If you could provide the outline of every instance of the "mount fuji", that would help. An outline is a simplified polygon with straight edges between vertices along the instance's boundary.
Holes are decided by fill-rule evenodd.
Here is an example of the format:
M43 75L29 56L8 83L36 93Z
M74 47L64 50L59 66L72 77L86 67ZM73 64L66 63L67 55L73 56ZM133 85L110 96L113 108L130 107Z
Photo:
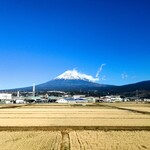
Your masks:
M106 85L97 83L95 82L99 80L100 79L92 77L91 75L87 75L79 72L77 70L73 69L74 70L69 70L60 75L52 80L42 84L36 86L36 89L43 90L62 90L66 91L75 90L95 90L100 87L105 87L109 85Z
M74 70L69 70L60 75L53 79L47 82L37 85L36 86L36 90L39 91L59 90L67 91L71 91L76 90L76 91L83 90L96 90L102 87L109 87L109 85L106 85L97 83L95 82L99 80L100 79L92 77L91 75L87 75L79 72L77 70L73 69ZM21 88L13 89L13 91L19 90L22 91L32 91L32 87L24 87L26 88Z
M69 70L67 71L55 78L56 79L71 80L83 80L91 82L94 82L100 80L97 78L93 78L92 76L81 73L74 69L73 70Z

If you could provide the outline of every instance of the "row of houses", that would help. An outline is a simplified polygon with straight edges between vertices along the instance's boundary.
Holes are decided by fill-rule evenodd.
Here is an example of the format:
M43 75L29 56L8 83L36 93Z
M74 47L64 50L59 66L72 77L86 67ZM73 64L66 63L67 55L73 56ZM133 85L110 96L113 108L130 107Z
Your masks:
M111 102L109 103L116 102L122 102L124 100L119 96L121 95L113 95L109 96L106 96L100 97L99 101L102 102Z
M12 94L4 93L0 93L0 102L3 103L9 104L14 103L18 104L29 103L88 103L105 102L120 102L124 100L119 96L111 96L95 97L87 97L84 95L73 95L73 96L65 94L66 95L56 96L48 96L47 94L45 95L33 96L29 96L25 97L17 95L18 96L13 97Z

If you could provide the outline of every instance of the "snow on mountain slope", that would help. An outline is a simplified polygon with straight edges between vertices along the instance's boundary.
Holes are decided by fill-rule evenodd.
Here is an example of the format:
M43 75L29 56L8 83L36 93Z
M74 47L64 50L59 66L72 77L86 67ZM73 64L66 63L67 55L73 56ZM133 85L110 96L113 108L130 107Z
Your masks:
M58 79L71 80L87 80L91 82L94 82L99 80L99 78L95 78L89 75L83 74L84 73L79 73L77 70L73 69L74 70L69 70L65 72L54 79Z

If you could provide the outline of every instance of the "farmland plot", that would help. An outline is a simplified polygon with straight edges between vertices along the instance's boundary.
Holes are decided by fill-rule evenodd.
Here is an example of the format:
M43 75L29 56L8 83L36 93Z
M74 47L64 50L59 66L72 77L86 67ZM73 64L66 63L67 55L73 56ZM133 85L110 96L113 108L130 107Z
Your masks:
M74 107L62 105L51 106L49 105L15 105L15 107L9 106L1 106L4 108L0 108L0 150L146 150L150 149L150 117L149 113L145 114L133 112L129 110L118 109L117 107L132 107L139 110L139 107L149 109L149 105L137 105L133 106L129 104L125 106L122 104L102 104L102 105L86 107L87 106L79 107ZM121 105L123 106L111 107L116 105Z
M104 131L82 130L77 130L75 131L26 131L12 132L4 131L0 132L0 149L3 150L149 150L150 148L150 132L146 131Z
M148 112L150 113L150 107L142 107L138 106L140 107L122 107L120 108L125 108L139 111Z
M150 126L150 115L133 113L125 110L121 110L104 107L81 107L57 106L43 105L40 109L40 106L36 105L33 105L29 106L23 106L14 108L4 109L0 109L0 126Z
M58 150L62 147L61 146L62 141L61 132L57 131L53 132L39 131L34 131L27 132L29 131L11 132L4 131L0 132L0 149L3 150Z
M149 150L150 148L150 132L146 131L107 131L109 132L101 131L73 131L69 133L70 137L70 149L73 150L147 150L145 149Z
M130 110L144 111L142 112L146 111L144 112L150 112L150 104L138 103L115 103L111 104L104 104L105 106L109 105L107 106L113 106L121 108L132 109Z

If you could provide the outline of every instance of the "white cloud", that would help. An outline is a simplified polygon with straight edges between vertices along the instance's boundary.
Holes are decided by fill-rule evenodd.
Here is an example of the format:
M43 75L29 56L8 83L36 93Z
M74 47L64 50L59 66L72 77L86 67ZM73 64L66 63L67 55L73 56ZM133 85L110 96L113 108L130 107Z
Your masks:
M96 74L96 78L98 78L99 75L103 68L106 64L102 64Z
M121 75L122 79L124 79L128 78L128 75L126 73L122 73Z

